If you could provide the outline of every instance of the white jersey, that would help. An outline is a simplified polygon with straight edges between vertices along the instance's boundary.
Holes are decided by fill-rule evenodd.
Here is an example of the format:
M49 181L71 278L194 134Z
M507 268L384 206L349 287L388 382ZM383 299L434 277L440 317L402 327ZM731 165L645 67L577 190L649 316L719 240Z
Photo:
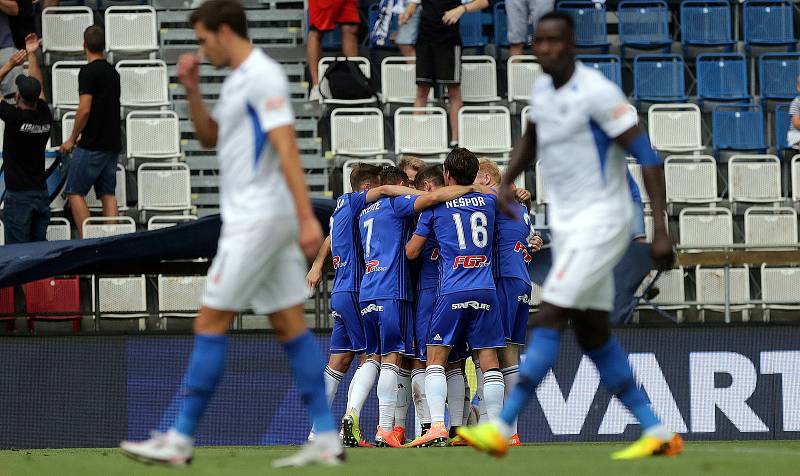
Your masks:
M620 227L629 225L632 216L631 197L626 178L626 164L623 154L613 152L613 139L636 124L637 118L620 89L597 71L578 63L571 79L559 89L555 89L550 75L542 75L533 86L529 120L535 124L537 137L537 156L549 206L550 223L555 233L569 236L588 244L600 238L597 234L612 233Z
M223 84L219 100L213 110L212 116L218 125L217 153L220 166L220 205L223 222L227 224L279 219L296 220L295 208L283 174L280 168L279 158L269 139L268 132L278 127L293 124L294 116L291 106L287 78L281 66L258 48L254 48L244 62L226 78Z

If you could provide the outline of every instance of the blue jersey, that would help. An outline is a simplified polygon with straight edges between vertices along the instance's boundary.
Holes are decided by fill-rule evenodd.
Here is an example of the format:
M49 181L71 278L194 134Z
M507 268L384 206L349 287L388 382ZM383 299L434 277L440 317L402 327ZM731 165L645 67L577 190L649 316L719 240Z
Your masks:
M434 237L429 237L424 246L422 253L417 260L418 264L418 273L417 290L435 289L439 287L439 253L438 244Z
M426 238L435 236L439 247L439 294L443 295L461 291L485 289L495 290L491 261L493 248L496 196L487 194L471 193L459 198L436 206L423 212L420 216L415 233Z
M496 214L495 227L493 268L494 278L517 278L530 282L530 277L527 264L531 261L531 251L528 245L528 238L533 234L533 228L530 223L530 219L527 208L523 205L518 203L511 206L516 208L518 216L516 220L501 213Z
M631 196L633 203L641 203L642 201L641 195L639 187L629 170L626 173L626 177L630 191Z
M331 245L331 251L335 273L333 292L358 292L363 274L364 268L362 257L357 217L364 207L367 191L346 193L337 199L336 208L331 217L330 223Z
M417 198L416 194L397 197L380 199L363 210L359 218L359 227L365 266L365 270L360 289L360 300L390 299L413 300L413 293L409 262L405 257L405 245L410 238L413 227L414 203Z

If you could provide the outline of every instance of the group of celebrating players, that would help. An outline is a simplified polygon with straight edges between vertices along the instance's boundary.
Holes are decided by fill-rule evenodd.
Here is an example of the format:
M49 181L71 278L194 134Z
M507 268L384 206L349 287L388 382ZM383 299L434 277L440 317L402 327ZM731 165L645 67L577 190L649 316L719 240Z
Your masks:
M500 169L489 159L479 159L467 149L455 148L442 165L432 165L417 172L414 167L378 167L364 163L356 165L350 176L352 191L339 197L331 220L330 235L308 274L309 285L316 286L321 278L321 269L330 251L336 276L331 297L333 324L331 355L325 374L327 398L332 402L342 377L357 354L362 358L350 385L346 414L342 420L343 443L348 446L365 446L358 423L361 409L376 379L380 421L374 441L377 446L403 447L409 401L413 401L422 434L407 445L412 447L463 444L454 432L470 415L470 391L464 371L465 359L472 354L476 367L481 414L497 419L505 394L518 380L519 346L525 344L531 288L528 264L543 242L534 232L529 219L530 194L519 188L513 216L497 213L494 189L501 181ZM445 401L448 406L450 429L445 426ZM520 444L515 430L511 444Z

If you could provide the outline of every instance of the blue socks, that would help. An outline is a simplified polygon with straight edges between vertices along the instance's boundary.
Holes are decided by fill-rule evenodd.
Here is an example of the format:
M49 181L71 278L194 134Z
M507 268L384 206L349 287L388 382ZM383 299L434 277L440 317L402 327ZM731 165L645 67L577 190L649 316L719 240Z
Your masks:
M515 422L533 395L537 386L556 362L559 354L561 332L550 328L537 327L533 331L523 362L519 365L519 382L511 391L506 400L503 408L500 417L506 424L511 425Z
M320 349L310 331L306 332L284 344L302 401L308 407L314 427L318 433L332 432L337 431L327 401L323 375L325 364Z
M616 339L612 337L604 346L586 353L596 365L602 380L610 392L618 397L640 422L642 432L661 423L650 407L650 403L646 395L637 385L630 367L627 355Z
M224 371L226 351L229 339L224 335L196 335L194 347L185 378L186 391L175 427L178 432L189 437L193 437L207 405Z

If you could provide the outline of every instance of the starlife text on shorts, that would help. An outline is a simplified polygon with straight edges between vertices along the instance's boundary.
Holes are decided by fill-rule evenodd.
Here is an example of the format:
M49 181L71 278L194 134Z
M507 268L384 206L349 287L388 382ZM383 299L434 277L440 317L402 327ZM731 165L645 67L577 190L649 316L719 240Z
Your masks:
M480 303L476 301L466 301L468 302L457 303L453 303L451 307L454 310L466 309L470 308L478 310L487 310L487 311L491 310L491 305L486 303Z

